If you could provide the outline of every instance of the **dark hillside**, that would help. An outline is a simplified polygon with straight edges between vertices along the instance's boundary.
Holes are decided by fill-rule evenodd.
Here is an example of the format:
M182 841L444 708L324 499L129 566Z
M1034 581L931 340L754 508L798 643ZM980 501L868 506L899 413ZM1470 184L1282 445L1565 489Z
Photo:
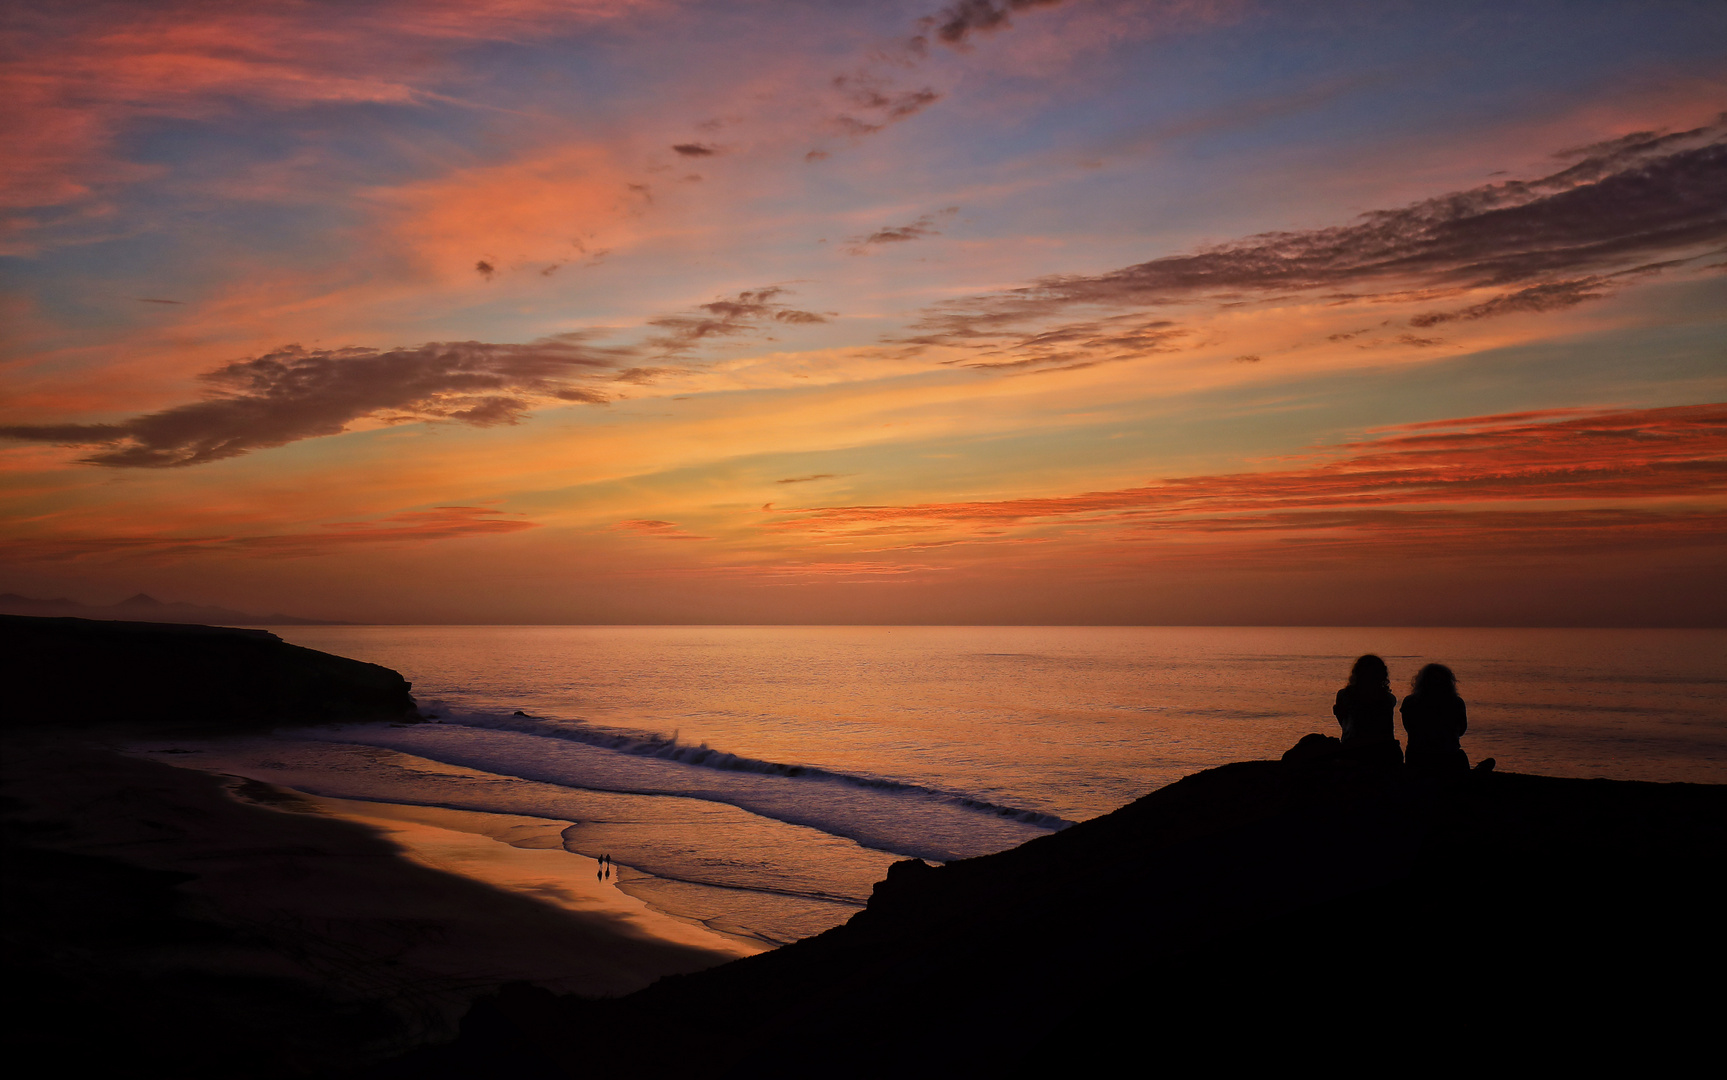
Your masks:
M1700 1042L1713 1025L1723 956L1719 893L1727 838L1727 788L1480 773L1440 781L1335 762L1243 762L1194 775L1106 816L1004 853L933 868L911 860L895 865L865 910L844 926L773 953L661 982L626 999L589 1001L518 987L475 1008L456 1047L421 1052L394 1075L491 1075L489 1061L536 1062L539 1075L574 1075L611 1067L649 1076L1090 1075L1171 1065L1287 1064L1314 1054L1323 1062L1465 1064L1508 1055L1532 1063L1628 1054L1648 1066Z

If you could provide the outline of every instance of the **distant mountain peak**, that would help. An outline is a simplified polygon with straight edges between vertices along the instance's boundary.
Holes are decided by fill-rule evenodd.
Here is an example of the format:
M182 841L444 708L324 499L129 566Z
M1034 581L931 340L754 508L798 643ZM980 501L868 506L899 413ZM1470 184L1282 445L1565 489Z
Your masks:
M257 615L221 607L192 604L184 601L164 602L142 592L116 604L92 606L65 598L43 600L12 593L0 594L0 613L44 617L72 617L138 622L192 623L222 626L293 625L347 625L336 621L302 618L283 614Z

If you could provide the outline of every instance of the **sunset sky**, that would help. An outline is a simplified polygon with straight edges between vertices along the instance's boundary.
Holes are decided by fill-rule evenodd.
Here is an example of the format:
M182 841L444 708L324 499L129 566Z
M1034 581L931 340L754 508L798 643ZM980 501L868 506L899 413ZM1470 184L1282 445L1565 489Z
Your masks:
M1727 574L1727 4L1688 2L1340 2L449 0L182 2L32 4L6 16L1 162L0 591L107 604L131 594L358 622L514 622L1723 625Z

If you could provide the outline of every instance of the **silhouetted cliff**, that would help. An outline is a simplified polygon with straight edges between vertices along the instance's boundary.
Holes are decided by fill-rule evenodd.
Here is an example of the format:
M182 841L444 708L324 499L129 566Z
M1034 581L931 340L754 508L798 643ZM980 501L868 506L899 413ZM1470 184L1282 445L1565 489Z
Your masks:
M0 615L0 651L11 674L6 692L8 726L80 727L124 723L168 724L189 729L235 729L276 724L414 718L410 684L388 668L294 646L266 631L203 626Z
M457 1045L418 1052L388 1076L450 1076L529 1075L570 1076L614 1068L645 1076L1107 1075L1185 1069L1477 1066L1625 1059L1649 1069L1701 1045L1714 1025L1712 981L1724 956L1718 894L1727 842L1727 787L1484 774L1433 780L1333 761L1236 763L1188 777L1113 813L1000 854L933 867L912 860L895 864L866 909L844 926L772 953L662 982L621 1000L579 1000L520 985L476 1006Z

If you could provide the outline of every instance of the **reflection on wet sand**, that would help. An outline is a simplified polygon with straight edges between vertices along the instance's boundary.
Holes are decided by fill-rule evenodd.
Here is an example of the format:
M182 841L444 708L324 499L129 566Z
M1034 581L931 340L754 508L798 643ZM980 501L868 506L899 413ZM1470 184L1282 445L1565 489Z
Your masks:
M407 858L434 869L463 876L583 915L602 916L615 923L620 934L699 948L739 957L764 952L769 946L757 940L723 932L664 913L618 888L625 867L612 863L616 877L597 873L598 861L565 851L561 834L573 823L523 816L331 798L291 791L252 780L241 780L229 788L237 798L284 811L325 814L368 826L399 846Z

